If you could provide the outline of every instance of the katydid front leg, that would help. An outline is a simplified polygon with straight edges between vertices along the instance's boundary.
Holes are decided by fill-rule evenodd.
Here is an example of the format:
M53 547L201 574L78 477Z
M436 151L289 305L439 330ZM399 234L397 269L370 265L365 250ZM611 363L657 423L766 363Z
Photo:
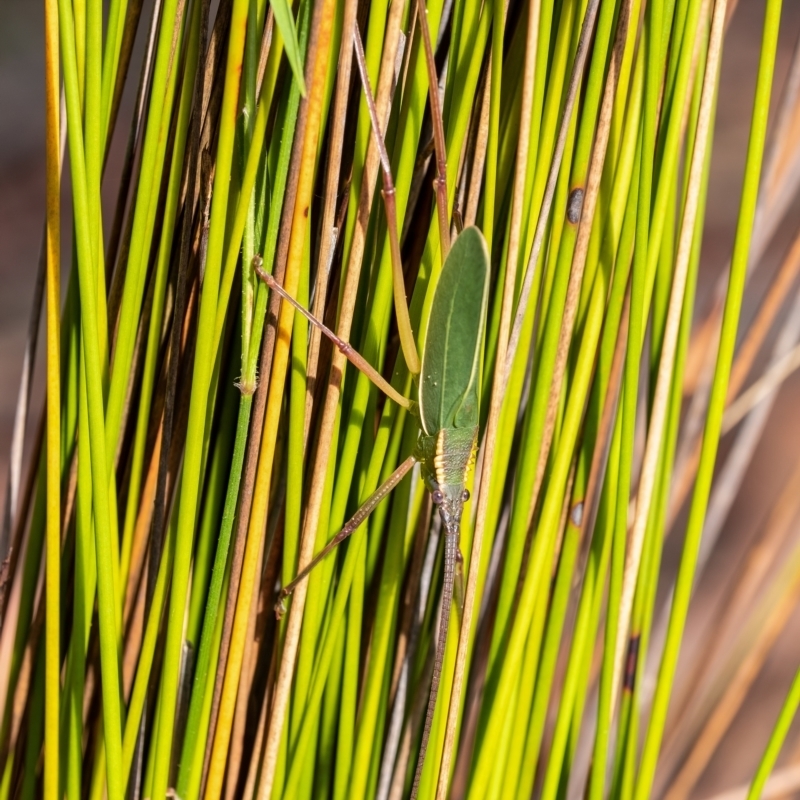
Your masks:
M361 526L380 503L401 481L417 462L416 456L412 455L407 458L372 495L370 495L341 530L307 565L291 582L281 589L278 600L275 606L276 617L280 620L286 611L284 600L295 590L298 583L304 579L326 556Z
M384 205L390 244L394 297L401 348L409 370L415 379L420 370L420 361L411 326L405 290L400 248L396 204L396 192L392 176L390 160L385 145L367 72L363 45L357 25L353 34L355 53L374 136L379 152L382 172ZM434 135L435 162L436 166L434 182L440 237L442 263L446 260L450 247L450 228L448 220L448 210L445 145L441 110L438 93L438 78L427 20L427 11L423 0L417 0L417 12L425 53L429 84L429 94Z
M396 195L389 156L387 152L367 71L364 49L359 30L356 25L353 34L354 50L369 114L375 142L379 152L383 184L382 195L384 202L390 246L394 297L400 343L409 370L416 379L420 370L420 361L412 330L405 291L397 218ZM434 136L435 168L434 186L440 234L442 262L446 260L450 247L450 231L448 212L445 145L442 116L438 92L438 78L427 18L427 11L424 0L417 0L417 14L421 36L424 46L429 85L429 96Z
M321 321L315 317L294 298L275 280L273 276L263 270L263 261L258 255L253 258L253 268L260 279L272 290L276 292L333 342L343 355L379 389L391 399L403 408L410 410L414 407L414 403L396 391L370 363L347 342L339 337Z

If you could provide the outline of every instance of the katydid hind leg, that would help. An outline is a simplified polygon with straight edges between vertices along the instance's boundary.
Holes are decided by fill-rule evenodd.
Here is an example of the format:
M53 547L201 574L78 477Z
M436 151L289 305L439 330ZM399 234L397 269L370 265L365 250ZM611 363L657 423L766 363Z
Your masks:
M263 270L262 261L259 255L253 258L253 268L260 279L272 290L276 292L310 323L316 327L339 349L342 354L380 390L388 397L402 407L408 410L413 407L412 401L400 394L361 354L356 351L350 343L342 339L296 300L277 282L273 276Z
M383 178L383 196L390 246L392 268L393 290L400 343L409 371L414 375L419 374L421 365L411 325L405 288L399 241L399 231L397 222L396 193L392 175L390 161L383 138L375 100L370 86L362 40L357 25L353 35L354 49L373 132L373 137L379 152Z
M442 263L444 263L450 248L449 204L447 191L446 160L446 152L443 119L439 95L439 81L436 67L431 34L429 28L425 0L417 0L417 17L425 53L426 68L428 73L429 95L434 142L436 170L433 183L435 193L440 236Z
M444 538L444 571L439 630L436 645L431 685L417 763L412 787L411 798L415 800L418 795L420 783L431 732L438 694L447 639L454 588L459 534L447 531Z
M280 619L286 612L284 601L294 591L298 584L308 576L318 564L340 544L357 530L366 520L372 512L404 478L417 462L416 457L412 455L407 458L364 502L344 526L328 543L298 574L292 581L280 590L279 599L275 606L276 616Z
M363 45L358 28L354 29L354 48L375 141L379 151L383 178L383 195L390 245L394 296L400 343L409 371L414 375L419 374L421 365L411 326L405 289L400 249L399 228L397 220L396 195L389 156L384 142L376 105L367 73ZM434 137L435 163L436 167L434 185L439 226L442 263L446 259L450 246L449 206L447 192L446 153L442 112L438 91L439 83L427 17L427 10L424 0L417 0L417 17L425 52L425 61L428 74L430 106Z

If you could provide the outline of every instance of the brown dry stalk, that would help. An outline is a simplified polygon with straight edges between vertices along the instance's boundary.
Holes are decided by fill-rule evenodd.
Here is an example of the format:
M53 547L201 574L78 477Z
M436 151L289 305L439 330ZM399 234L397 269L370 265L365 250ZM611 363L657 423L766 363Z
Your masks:
M128 252L132 228L133 204L125 215L131 187L138 179L138 172L142 161L136 157L142 147L146 104L154 64L160 6L160 0L155 0L137 90L133 114L117 189L117 197L105 255L106 269L110 271L108 293L109 317L109 338L113 335L120 303L125 269L117 268L118 258ZM135 31L127 32L127 25L138 21L138 14L133 18L129 15L126 21L125 37L135 38ZM112 140L109 132L107 144ZM112 119L115 112L112 107Z
M9 452L7 480L2 520L0 518L0 629L4 616L7 584L14 573L16 563L14 551L18 547L28 510L33 485L37 472L39 454L42 448L45 415L46 409L41 410L27 475L21 497L20 492L24 448L30 404L32 385L45 284L45 273L47 254L47 222L43 228L31 309L26 336L22 372L18 392ZM63 168L67 137L65 98L62 90L55 121L56 127L61 129L57 152L52 154L59 157L55 168L60 176Z
M245 777L246 787L242 796L252 799L254 787L250 785L255 778L266 725L266 713L273 683L275 665L278 649L275 643L277 624L273 611L274 591L280 567L281 548L274 545L276 527L281 523L284 502L283 497L277 499L268 525L266 554L260 554L261 565L261 580L257 596L253 599L252 610L255 625L252 631L248 628L248 650L245 654L243 669L249 677L249 685L241 688L237 700L237 715L241 699L244 712L249 713L260 656L265 652L271 653L266 682L257 723L256 737L250 752L255 754ZM240 777L231 784L231 776L233 772L241 773L241 765L235 761L243 755L236 752L242 748L244 739L232 738L227 778L226 798L235 789ZM285 495L285 481L281 481L280 492Z
M528 514L527 529L532 532L533 520L554 434L564 377L571 347L574 324L580 301L581 289L608 144L619 75L628 39L632 0L628 0L620 12L616 39L607 76L581 212L561 326L541 443Z
M481 107L472 163L471 172L471 179L468 189L466 207L463 217L465 228L476 224L477 213L483 182L483 177L488 145L489 119L491 92L491 64L492 56L490 52L486 70L486 75L481 102Z
M240 494L237 526L232 549L229 585L224 611L220 644L205 748L201 786L205 786L216 737L216 731L234 625L239 599L239 590L251 526L251 514L258 473L262 469L260 457L269 394L271 390L272 369L278 338L277 325L279 320L280 298L275 292L269 298L266 329L263 338L258 374L260 375L251 413L252 423L249 435L245 467ZM301 159L307 121L307 103L303 102L300 107L287 180L274 268L275 279L283 281L287 264L300 175ZM257 512L266 518L270 497L265 497ZM274 431L269 441L272 451L276 449ZM312 29L309 45L313 47L315 33ZM264 494L269 495L269 479L264 486Z
M323 319L326 303L329 272L338 240L338 232L334 226L336 218L338 193L351 80L353 49L351 45L356 23L357 0L347 0L345 5L330 137L330 148L328 154L326 168L325 197L321 225L321 239L314 304L312 314L318 319ZM310 325L307 365L307 385L304 442L304 451L307 445L311 421L311 415L319 367L319 354L322 334L318 327Z
M593 36L599 4L598 0L591 0L587 6L570 77L563 113L535 231L530 255L523 278L505 358L506 365L504 382L507 383L513 365L530 296L535 270L543 244L569 130L572 113L587 62L588 52Z
M795 759L789 759L790 766L775 769L764 786L760 796L762 800L770 800L774 798L781 798L787 800L796 796L796 792L800 787L800 763ZM714 795L706 800L747 800L750 784L748 782L737 787Z
M45 236L43 235L34 290L34 296L24 350L22 374L20 380L9 454L8 469L3 515L0 521L0 563L5 563L11 553L16 542L12 538L12 531L19 530L18 519L21 515L19 507L19 495L22 472L23 451L34 369L45 279L45 265L46 261ZM0 573L0 593L6 585ZM2 599L0 599L0 622L2 619ZM38 454L40 447L33 451ZM32 463L38 461L34 456Z
M781 193L782 184L786 181L786 175L790 170L800 151L800 107L797 102L797 98L800 93L800 37L795 44L791 63L782 91L780 104L775 123L773 140L770 146L768 158L765 164L763 186L767 196L775 196Z
M175 425L175 406L181 357L190 354L185 352L187 331L198 313L197 292L189 281L194 251L192 245L193 217L188 203L184 203L184 214L180 232L175 301L166 370L167 374L162 425L162 446L160 452L150 539L145 614L149 612L161 555L167 518L167 483L173 434L177 429ZM193 88L194 111L191 120L188 142L187 179L188 183L186 197L193 197L198 186L203 202L201 229L201 241L206 242L207 238L214 170L200 159L201 118L199 104L202 88L201 73L197 73ZM205 0L201 9L203 18L200 27L200 42L201 54L205 48L205 33L208 21L209 1ZM204 271L206 248L202 246L200 252L197 271L201 277Z
M571 631L577 613L583 582L591 548L594 529L602 495L609 455L616 423L619 400L622 387L629 326L631 284L629 279L624 301L609 377L596 439L594 443L589 474L583 499L577 502L581 503L580 515L577 521L570 516L570 524L578 528L581 536L580 548L573 571L573 583L562 631ZM571 641L565 632L562 637L565 642Z
M272 696L278 651L276 646L272 651L263 699L262 699L256 733L251 750L252 756L249 765L242 797L247 798L254 798L258 773L260 764L260 756L267 725L267 713Z
M225 779L225 800L234 800L242 762L246 718L254 674L255 662L253 654L259 643L256 638L256 627L259 608L260 583L254 583L245 638L245 649L238 693L236 697L230 748ZM266 537L261 537L257 573L261 575L265 551Z
M598 0L590 0L586 10L574 62L563 115L535 233L531 255L526 269L512 329L511 318L516 272L511 266L517 262L519 246L519 220L514 226L515 214L521 215L522 191L525 181L540 3L536 2L530 9L519 139L515 169L511 230L509 234L508 264L497 344L496 367L480 465L481 478L469 571L458 647L437 790L437 800L445 800L449 783L470 640L472 633L472 620L482 547L495 442L502 404L521 333L522 322L526 313L534 271L549 215L575 99L581 83L599 5ZM603 143L600 171L606 151Z
M246 456L239 506L237 527L232 558L231 575L235 566L237 576L241 574L241 565L254 497L261 444L277 333L277 323L280 306L280 297L274 292L269 299L266 328L263 339L258 373L260 377L251 414L252 421ZM293 157L290 163L281 231L279 238L274 270L276 278L282 280L285 271L288 242L288 232L291 222L297 185L299 162ZM223 622L223 631L232 629L233 611L228 612L228 600L226 600L225 618ZM228 647L226 642L225 654L220 647L220 658L227 658ZM296 138L298 148L301 137ZM213 718L216 725L216 710ZM274 549L271 541L270 552ZM234 600L230 600L232 609ZM226 641L230 641L228 632ZM228 598L232 597L229 589Z
M729 405L723 418L722 435L726 433L734 427L755 408L779 389L781 385L800 365L800 344L795 344L793 348L773 362L762 375Z
M153 511L156 483L162 438L163 427L159 425L153 451L140 493L139 510L134 528L127 574L121 575L125 580L126 591L123 607L123 626L126 630L133 611L144 563Z
M764 170L751 245L749 271L757 268L766 249L800 184L800 132L800 105L797 101L800 94L800 42L798 42L777 116L775 132ZM693 336L687 357L684 384L684 390L687 394L704 391L713 362L721 319L727 278L725 272L718 280L714 292L714 305ZM702 416L706 407L703 401L694 415Z
M450 230L448 196L447 190L445 141L438 83L432 79L437 75L426 9L425 0L417 0L416 7L421 36L424 48L429 80L429 96L436 162L434 185L439 226L441 257L443 264L450 249Z
M232 687L233 675L228 676L228 658L231 650L237 616L242 620L243 606L250 601L240 597L240 587L247 557L256 536L261 537L270 502L270 486L277 435L276 431L281 403L273 394L273 381L285 382L285 370L277 366L273 375L279 345L284 350L290 335L285 335L285 316L279 314L282 302L276 292L269 297L266 328L263 339L258 373L260 377L256 391L239 504L236 534L233 543L228 593L226 600L204 757L201 787L205 787L216 748L219 754L217 727L227 680L229 696L235 698L239 677L235 677L237 687ZM297 209L297 200L308 116L308 100L300 104L289 168L274 266L276 280L284 281L290 252L291 234ZM318 31L318 17L314 16L309 40L309 52L316 46ZM213 790L221 791L221 777L215 776ZM265 442L271 455L262 455ZM223 738L230 735L229 730L222 733ZM238 672L241 665L232 669Z
M107 129L105 135L106 146L104 164L104 168L107 161L125 86L142 9L144 4L143 0L132 0L128 3L119 52L118 63L112 96Z
M19 502L12 533L10 539L9 548L4 555L0 555L0 641L6 629L4 623L8 603L19 557L22 551L22 544L32 500L34 488L37 484L38 466L38 454L41 450L44 437L44 409L42 409L32 452L37 455L31 458L22 495ZM4 684L5 677L0 668L0 685ZM74 495L74 490L70 493Z
M289 340L295 312L289 305L283 305L279 320L280 335L276 339L266 412L255 484L256 490L250 515L239 588L230 636L230 645L219 707L219 715L211 753L206 795L213 798L220 797L243 658L244 644L255 581L259 552L266 522L277 432L288 361ZM291 294L296 292L305 241L315 170L328 51L331 42L334 11L332 1L328 1L315 8L312 19L307 68L310 88L308 96L301 106L299 128L296 141L302 141L296 198L291 209L291 227L286 258L286 285Z

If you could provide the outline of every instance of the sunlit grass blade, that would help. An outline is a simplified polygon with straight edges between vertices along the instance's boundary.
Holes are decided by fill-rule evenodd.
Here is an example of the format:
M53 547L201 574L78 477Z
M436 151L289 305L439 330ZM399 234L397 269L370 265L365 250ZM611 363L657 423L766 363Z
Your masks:
M303 56L299 42L290 4L285 0L270 0L270 5L275 16L275 21L283 39L289 63L292 69L293 75L299 86L301 95L306 96L306 88L303 70Z
M49 800L59 798L59 732L59 699L60 691L61 643L61 568L61 480L60 457L61 453L60 320L60 200L61 164L59 126L58 10L55 0L46 5L46 32L47 194L46 249L47 388L47 427L46 440L47 462L46 606L45 685L45 771L43 796Z

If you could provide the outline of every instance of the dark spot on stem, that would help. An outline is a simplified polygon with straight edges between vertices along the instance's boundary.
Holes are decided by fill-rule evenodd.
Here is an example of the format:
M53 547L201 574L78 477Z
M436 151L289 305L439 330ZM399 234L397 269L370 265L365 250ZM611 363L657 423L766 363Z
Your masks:
M580 220L582 211L584 196L584 190L578 186L570 192L567 205L567 219L571 224L576 225Z
M637 667L640 635L636 634L629 639L628 649L624 671L623 684L623 690L631 693L634 692Z

